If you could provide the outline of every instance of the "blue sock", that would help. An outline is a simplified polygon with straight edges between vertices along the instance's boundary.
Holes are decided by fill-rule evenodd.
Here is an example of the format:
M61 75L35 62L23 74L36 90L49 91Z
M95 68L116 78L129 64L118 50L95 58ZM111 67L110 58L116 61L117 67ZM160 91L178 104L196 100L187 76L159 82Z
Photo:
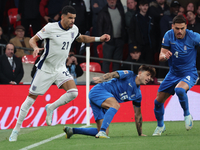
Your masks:
M73 128L73 134L79 134L86 135L95 136L98 132L97 128Z
M181 88L175 88L175 91L178 97L179 97L179 101L181 105L181 107L182 107L184 112L184 116L186 116L190 114L189 112L188 99L185 89Z
M104 131L105 132L107 128L110 124L114 116L117 112L117 109L110 107L105 114L104 119L102 123L100 131Z
M164 103L160 103L155 99L154 103L155 105L154 110L155 116L157 120L157 124L160 128L161 127L164 125L163 114L164 116Z

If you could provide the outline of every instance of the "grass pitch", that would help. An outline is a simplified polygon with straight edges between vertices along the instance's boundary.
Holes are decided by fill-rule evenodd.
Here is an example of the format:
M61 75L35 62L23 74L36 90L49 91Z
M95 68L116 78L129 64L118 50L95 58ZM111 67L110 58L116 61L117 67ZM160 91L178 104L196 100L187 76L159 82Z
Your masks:
M152 136L157 124L156 122L143 122L143 133L147 135L147 137L139 137L136 130L135 123L111 123L109 135L111 139L97 139L91 136L77 135L73 135L70 139L66 139L64 134L60 137L55 139L48 142L49 139L65 132L62 131L64 125L60 125L44 127L31 128L27 128L21 129L17 142L9 142L8 139L10 135L12 130L0 130L0 150L14 150L21 149L36 143L37 145L33 146L32 150L61 150L65 149L70 150L128 150L132 149L141 150L194 150L200 150L200 121L194 121L194 126L190 131L186 131L185 126L183 121L179 121L175 122L165 122L166 130L161 136L155 137ZM80 127L84 125L78 124L74 125L70 124L69 126L74 127ZM39 145L37 143L46 140L46 143ZM93 123L91 127L97 127Z

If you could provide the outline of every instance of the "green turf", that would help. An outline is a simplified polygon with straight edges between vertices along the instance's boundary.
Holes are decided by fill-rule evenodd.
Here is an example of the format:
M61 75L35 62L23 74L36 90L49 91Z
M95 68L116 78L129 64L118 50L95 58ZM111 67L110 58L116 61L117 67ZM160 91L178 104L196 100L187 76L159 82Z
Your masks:
M123 150L128 150L132 149L139 150L192 150L196 150L200 149L200 121L194 121L194 125L191 131L186 131L183 120L176 122L165 122L166 127L166 131L161 135L163 136L155 137L151 136L153 132L156 127L156 122L143 122L143 133L147 135L147 137L139 137L136 130L135 123L112 123L110 126L110 131L109 133L110 139L96 139L91 136L78 135L74 135L69 139L65 139L65 135L59 138L49 142L36 147L31 149L36 150L61 150L65 149L70 150ZM36 143L63 133L62 129L64 125L57 125L55 126L45 127L29 128L22 128L17 142L9 142L8 139L12 130L0 130L0 150L14 150L23 148ZM79 124L74 125L68 125L74 127L80 127L84 125ZM92 124L92 127L95 127L95 124Z

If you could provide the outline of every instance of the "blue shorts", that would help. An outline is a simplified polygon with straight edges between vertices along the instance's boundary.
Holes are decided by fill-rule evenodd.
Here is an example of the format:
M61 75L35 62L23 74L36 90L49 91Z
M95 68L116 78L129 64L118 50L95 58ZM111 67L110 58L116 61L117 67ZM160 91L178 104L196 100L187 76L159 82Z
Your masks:
M158 92L165 92L170 94L173 95L175 94L175 90L174 90L177 84L181 81L182 81L188 84L190 90L196 83L198 78L198 75L194 74L196 73L191 72L184 76L180 77L179 77L175 75L170 72L168 72L168 73L163 81L160 86L158 90Z
M92 88L89 93L90 104L92 108L95 120L96 121L104 118L105 112L106 114L107 109L102 108L101 105L107 98L114 97L114 96L103 87L100 85L98 84Z

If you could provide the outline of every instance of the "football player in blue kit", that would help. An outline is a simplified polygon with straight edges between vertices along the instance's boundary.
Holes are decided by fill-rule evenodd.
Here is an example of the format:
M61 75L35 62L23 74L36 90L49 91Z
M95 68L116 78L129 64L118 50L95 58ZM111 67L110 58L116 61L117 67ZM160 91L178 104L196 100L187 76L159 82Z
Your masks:
M133 73L133 71L121 70L105 74L100 77L93 77L95 83L100 83L93 87L89 93L90 104L92 108L97 127L98 128L76 128L64 127L64 131L66 134L66 138L70 138L74 134L79 134L95 136L97 138L108 138L109 126L114 116L117 112L120 107L120 103L126 102L128 101L132 101L133 106L135 114L135 120L137 131L139 136L147 136L142 133L142 122L141 107L140 109L142 97L140 87L140 85L145 85L154 77L156 73L155 68L149 66L141 65L138 70L138 75Z
M177 15L173 20L172 29L166 32L163 39L161 51L159 57L159 61L168 61L170 69L168 73L163 81L160 86L158 90L157 96L154 102L155 106L154 111L157 121L157 126L152 136L162 135L160 134L165 131L165 126L163 118L164 112L164 103L170 95L174 95L176 93L179 99L180 104L183 110L186 130L190 130L193 125L193 119L189 111L187 92L190 89L194 86L198 79L198 76L196 66L196 58L197 52L196 47L200 45L200 34L199 34L187 29L186 20L182 15Z

